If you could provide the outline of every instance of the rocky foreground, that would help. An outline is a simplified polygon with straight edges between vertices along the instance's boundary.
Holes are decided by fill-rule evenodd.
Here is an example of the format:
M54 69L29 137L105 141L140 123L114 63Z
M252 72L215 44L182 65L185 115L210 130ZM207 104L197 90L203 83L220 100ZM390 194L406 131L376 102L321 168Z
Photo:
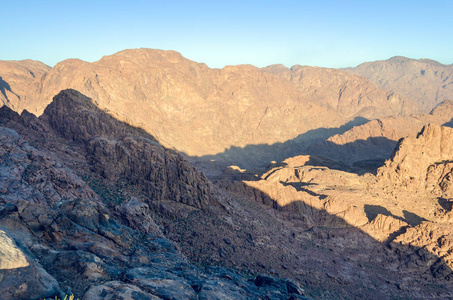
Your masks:
M178 154L161 146L150 136L141 130L121 123L95 107L89 99L75 91L69 90L60 93L39 119L24 111L21 116L5 107L0 108L0 266L0 288L2 299L36 299L60 297L70 293L84 299L287 299L305 299L303 290L296 281L267 275L241 275L236 271L214 266L196 266L187 259L178 245L167 239L153 219L153 209L170 220L182 213L224 209L217 199L211 183ZM123 182L122 191L117 188L119 182Z
M373 175L334 161L314 156L297 156L270 166L265 173L253 173L233 166L212 182L177 153L162 146L150 135L141 129L122 123L96 107L90 99L71 89L58 94L39 118L25 111L20 115L5 107L0 108L0 237L2 241L0 290L6 299L35 299L73 294L82 299L305 299L348 299L425 298L448 299L452 297L453 264L451 256L453 252L451 171L451 129L430 124L416 137L402 140L390 160Z

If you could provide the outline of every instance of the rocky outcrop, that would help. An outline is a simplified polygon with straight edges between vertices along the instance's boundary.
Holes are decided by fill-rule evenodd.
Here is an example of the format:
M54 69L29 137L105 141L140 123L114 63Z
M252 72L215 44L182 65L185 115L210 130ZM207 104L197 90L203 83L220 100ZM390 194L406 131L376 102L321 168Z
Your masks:
M210 184L204 175L198 171L176 152L166 149L156 142L152 136L139 129L120 122L108 114L100 110L86 97L74 90L65 90L57 95L40 118L63 137L70 140L84 142L87 153L91 158L94 171L110 181L117 181L122 178L135 185L140 185L141 189L150 197L148 201L172 200L199 208L205 208L214 201L212 197Z
M2 279L0 283L0 290L3 299L36 299L49 297L59 293L60 288L56 280L45 271L36 261L31 255L25 253L12 238L7 235L5 231L0 230L0 274Z
M119 212L122 220L130 227L136 230L147 233L151 233L156 236L163 237L161 230L151 217L151 213L148 204L138 201L134 196L127 201L118 206L117 209Z
M354 68L352 68L346 70L364 76L384 90L393 91L410 99L414 100L423 112L428 112L437 104L447 99L453 99L453 65L444 65L436 61L425 59L416 60L404 57L393 57L387 60L364 63Z
M401 247L401 244L409 244L415 247L422 247L430 252L426 253L419 251L414 251L408 258L407 264L413 269L417 269L417 265L426 268L428 268L435 278L445 278L449 280L453 280L453 274L451 267L453 264L453 257L452 253L453 247L453 236L450 224L446 224L429 222L424 222L415 227L407 229L407 231L396 238L394 242L396 247Z
M451 142L453 137L453 129L432 124L423 127L423 128L416 138L406 138L401 140L396 147L392 157L378 171L378 177L382 180L400 184L407 189L412 189L416 190L425 189L427 177L432 184L433 179L432 177L434 173L445 176L450 172L444 169L449 166L448 162L453 159L453 143ZM439 165L442 165L442 171L439 173ZM439 182L444 179L438 178Z

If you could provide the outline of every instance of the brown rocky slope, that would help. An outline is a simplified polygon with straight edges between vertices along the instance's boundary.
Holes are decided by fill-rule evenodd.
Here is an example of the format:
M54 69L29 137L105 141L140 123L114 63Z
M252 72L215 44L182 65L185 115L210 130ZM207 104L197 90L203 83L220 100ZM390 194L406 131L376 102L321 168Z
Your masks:
M404 290L412 292L410 298L423 298L420 292L427 288L415 283L420 279L427 283L432 278L437 278L428 285L436 288L437 292L428 297L446 299L450 298L448 285L437 285L444 280L451 281L453 277L452 266L453 233L451 227L452 220L451 175L452 170L450 128L431 125L424 128L417 138L408 138L401 141L393 157L378 172L377 176L369 174L361 176L354 174L319 166L319 158L306 156L294 157L272 167L257 180L245 177L241 183L226 177L218 183L233 193L246 195L250 198L279 209L289 210L297 215L297 219L291 214L293 224L297 224L296 220L314 228L322 228L330 235L336 236L325 243L349 258L356 260L357 245L350 247L354 242L354 231L347 231L351 228L359 228L385 245L387 259L397 252L399 257L389 261L382 259L380 254L368 248L364 239L360 245L368 249L363 251L377 260L373 265L379 273L391 279L391 270L398 270L404 284L399 285L402 291L399 296L404 298ZM339 272L337 276L347 283L347 273ZM329 213L324 216L321 212Z
M302 288L295 281L264 275L247 277L221 267L199 268L189 263L177 245L165 238L152 216L170 221L185 214L222 210L222 206L206 178L176 153L161 146L149 135L138 129L122 123L96 108L90 99L73 90L67 90L58 94L39 119L25 111L20 116L5 106L0 109L0 203L1 275L0 288L3 299L38 299L60 297L73 293L85 299L257 299L265 297L280 299L305 299Z
M40 62L29 60L25 60L21 61L0 61L0 103L20 112L27 107L34 104L36 97L33 95L35 91L39 90L42 77L52 68Z
M25 111L20 116L5 107L0 109L2 129L1 184L1 212L0 225L13 252L22 251L16 266L24 265L24 257L29 262L34 282L24 282L24 269L2 269L4 294L19 299L31 298L30 293L43 290L37 298L73 292L87 300L110 296L137 299L173 298L178 299L226 299L303 299L302 294L321 299L378 299L391 296L403 298L432 297L445 298L450 296L448 279L451 269L439 256L421 248L395 244L388 237L406 226L417 226L410 217L403 219L396 208L389 213L369 206L365 212L352 200L365 198L367 188L361 185L357 175L314 166L316 159L290 160L268 172L261 180L250 183L219 181L215 186L176 153L157 144L149 134L118 121L96 108L91 101L79 93L71 90L61 92L39 119ZM19 289L15 289L7 282L21 282ZM268 182L269 188L260 190L261 181ZM335 184L343 197L335 197ZM287 191L278 194L273 186ZM184 255L198 265L188 263ZM39 290L33 287L42 282Z
M357 117L374 118L392 115L406 115L417 111L416 106L409 100L392 93L381 90L364 78L337 70L296 66L291 69L278 70L274 67L259 69L250 65L228 66L222 69L210 69L206 65L187 60L177 52L143 49L122 51L93 63L89 63L75 59L63 61L34 81L34 85L23 93L14 92L30 100L22 107L39 116L55 94L66 88L73 88L92 98L100 108L107 109L120 120L142 127L165 145L192 156L216 155L234 147L244 148L248 145L270 145L291 140L310 130L322 128L337 128ZM262 153L243 153L251 158ZM329 136L314 137L322 140ZM234 163L231 158L225 165Z
M387 60L364 63L354 68L350 68L345 70L364 76L384 90L393 91L414 101L420 108L422 112L429 112L430 109L439 103L447 99L453 99L453 65L444 65L436 61L425 59L418 60L397 56Z
M397 143L401 138L408 137L415 137L426 124L434 124L450 126L453 118L453 102L450 100L445 100L434 108L429 114L415 114L407 116L390 117L372 120L362 125L355 126L346 132L329 137L326 141L322 142L316 143L308 147L306 153L320 155L349 164L354 164L358 166L381 166L386 159L390 157Z

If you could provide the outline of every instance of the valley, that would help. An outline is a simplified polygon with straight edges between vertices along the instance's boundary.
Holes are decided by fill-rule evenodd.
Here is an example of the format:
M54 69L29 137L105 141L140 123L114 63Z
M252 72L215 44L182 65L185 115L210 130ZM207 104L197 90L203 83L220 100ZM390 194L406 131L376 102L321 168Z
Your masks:
M35 61L0 61L0 196L0 230L2 261L0 289L9 299L54 298L73 293L82 299L294 299L451 299L453 278L452 181L453 163L451 66L427 60L415 60L399 57L340 70L296 65L290 68L280 65L257 68L250 65L228 66L222 69L211 69L204 64L191 61L176 52L146 49L125 50L92 63L74 59L62 61L52 68ZM13 288L12 282L21 282L20 288Z

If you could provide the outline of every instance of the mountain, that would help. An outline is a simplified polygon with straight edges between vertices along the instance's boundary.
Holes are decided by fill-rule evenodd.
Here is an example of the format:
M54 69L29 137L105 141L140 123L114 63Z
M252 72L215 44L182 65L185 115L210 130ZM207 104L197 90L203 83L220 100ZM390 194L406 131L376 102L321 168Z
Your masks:
M356 67L345 69L349 72L362 75L374 83L380 88L397 93L414 101L419 107L422 112L428 112L439 103L447 99L453 99L453 65L444 65L436 61L427 59L421 59L417 60L399 56L395 56L387 60L363 63Z
M451 264L444 252L450 254L448 212L432 201L422 202L430 209L417 211L406 201L395 207L393 196L380 189L379 180L372 175L363 176L318 166L327 164L323 158L305 156L291 158L280 164L273 164L265 174L254 176L233 168L230 174L213 183L176 152L161 145L147 132L119 121L95 105L94 101L74 90L65 90L56 95L39 119L25 110L20 115L5 106L0 109L0 235L2 252L0 289L7 299L36 299L74 293L84 299L120 298L139 299L260 299L297 299L380 298L389 296L411 298L437 296L451 298ZM423 244L425 227L434 232L428 246ZM419 246L415 247L407 242L415 240Z
M93 63L72 59L61 62L33 82L34 87L23 93L13 91L28 101L23 107L39 116L55 94L64 89L73 88L92 98L101 109L106 109L118 119L142 128L155 136L157 140L169 148L173 148L192 157L221 154L232 148L244 148L251 145L272 145L293 139L311 130L322 128L335 129L358 117L373 118L395 115L407 115L418 111L409 99L379 89L365 78L338 70L297 66L278 72L272 67L261 69L249 65L229 66L222 69L210 69L205 65L188 60L176 52L144 49L122 51ZM235 164L234 160L225 156L227 161L224 165ZM260 153L246 153L250 158ZM327 138L323 135L319 140Z
M29 60L24 60L22 61L0 61L0 103L20 112L26 107L30 105L34 105L34 100L30 101L32 99L37 99L33 94L40 89L40 84L41 78L52 68L40 62Z

